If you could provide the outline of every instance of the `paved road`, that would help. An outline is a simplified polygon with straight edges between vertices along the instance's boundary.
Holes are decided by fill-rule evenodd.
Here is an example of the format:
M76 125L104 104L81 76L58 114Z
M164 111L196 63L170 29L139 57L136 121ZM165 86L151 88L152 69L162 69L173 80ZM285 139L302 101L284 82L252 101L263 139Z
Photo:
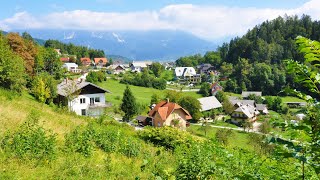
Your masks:
M197 92L201 89L182 89L182 92ZM181 91L180 89L169 88L165 88L168 90Z

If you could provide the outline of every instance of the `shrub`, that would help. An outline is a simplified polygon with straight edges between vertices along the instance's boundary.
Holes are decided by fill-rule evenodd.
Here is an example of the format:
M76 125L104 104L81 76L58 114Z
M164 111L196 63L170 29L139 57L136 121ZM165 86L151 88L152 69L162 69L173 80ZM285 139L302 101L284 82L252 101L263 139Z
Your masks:
M221 143L226 146L226 144L227 146L229 142L229 138L233 136L233 131L230 129L218 129L215 135L215 139L220 143Z
M178 146L183 144L187 146L190 146L193 141L194 143L195 139L188 133L172 127L166 126L165 127L157 128L149 127L151 128L146 128L138 133L139 137L148 142L150 142L156 145L165 147L167 149L174 149Z
M55 157L56 149L56 135L45 129L38 124L39 116L34 110L29 115L26 122L20 126L16 132L12 133L8 132L6 136L2 139L1 144L1 148L7 152L11 154L20 158L27 158L41 160L51 160Z

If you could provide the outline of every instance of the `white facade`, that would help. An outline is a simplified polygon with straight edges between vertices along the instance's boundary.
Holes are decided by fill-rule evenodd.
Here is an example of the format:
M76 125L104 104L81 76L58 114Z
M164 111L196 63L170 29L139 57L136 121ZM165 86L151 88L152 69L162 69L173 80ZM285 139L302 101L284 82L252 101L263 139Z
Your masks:
M196 74L196 72L194 68L192 67L176 67L175 69L175 73L176 77L188 77L195 76Z
M100 116L103 112L104 107L106 107L105 101L105 94L103 93L99 93L95 94L84 94L80 95L72 101L67 103L72 112L73 110L77 115L92 116Z
M68 70L66 71L77 73L81 71L82 70L78 69L78 65L74 63L64 63L63 68L66 68Z

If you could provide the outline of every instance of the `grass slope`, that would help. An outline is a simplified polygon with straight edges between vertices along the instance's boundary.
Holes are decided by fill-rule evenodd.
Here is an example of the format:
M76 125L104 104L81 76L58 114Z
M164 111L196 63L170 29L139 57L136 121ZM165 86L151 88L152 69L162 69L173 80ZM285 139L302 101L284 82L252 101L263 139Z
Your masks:
M124 90L125 90L126 85L124 84L119 83L119 81L112 79L108 79L106 82L98 83L98 85L112 92L108 94L106 94L106 100L110 102L115 105L120 105ZM131 90L136 98L137 102L144 104L149 104L151 100L151 96L154 94L158 94L160 97L164 97L165 95L166 90L158 90L158 89L135 86L130 85ZM183 92L184 95L192 96L198 98L202 97L200 96L202 95L195 93L197 92Z

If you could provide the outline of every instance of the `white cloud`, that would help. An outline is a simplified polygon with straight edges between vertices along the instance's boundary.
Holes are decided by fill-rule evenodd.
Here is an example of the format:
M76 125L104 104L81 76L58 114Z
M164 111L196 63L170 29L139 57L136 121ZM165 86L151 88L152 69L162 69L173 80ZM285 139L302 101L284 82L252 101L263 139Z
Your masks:
M270 20L283 15L298 15L307 14L314 18L320 18L320 1L316 0L311 0L299 8L293 9L244 8L220 6L200 6L189 4L184 4L170 5L163 8L158 11L143 11L122 13L112 12L96 12L85 10L66 11L58 13L53 13L40 17L36 17L26 12L21 12L17 13L12 17L0 21L0 28L7 30L14 29L33 29L37 28L66 29L101 30L146 30L173 29L185 31L192 33L204 39L212 40L228 36L242 35L250 28L266 20Z

